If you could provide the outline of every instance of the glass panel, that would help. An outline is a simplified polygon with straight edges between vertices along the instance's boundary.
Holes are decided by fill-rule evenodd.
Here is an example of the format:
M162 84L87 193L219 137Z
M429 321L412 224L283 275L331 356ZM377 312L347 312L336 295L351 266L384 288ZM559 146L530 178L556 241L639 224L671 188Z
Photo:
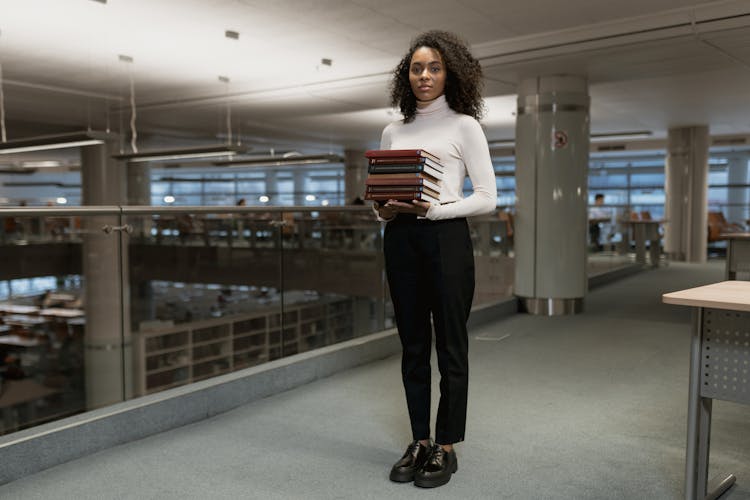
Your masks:
M285 347L282 342L280 212L260 212L238 206L235 212L161 212L154 215L127 215L127 221L134 229L129 245L129 318L133 336L133 390L137 397L245 368L285 355ZM287 355L294 347L286 346Z
M285 223L282 229L282 241L284 248L284 274L283 299L284 305L282 342L284 355L305 351L382 330L385 323L384 312L386 299L384 295L381 225L376 220L370 207L348 207L335 210L283 212L282 217Z
M124 365L129 359L128 339L122 336L120 279L121 261L119 216L70 216L61 211L50 210L48 215L33 217L5 216L2 221L3 230L0 248L3 255L0 265L0 435L120 401L127 396Z
M487 215L469 218L469 224L474 252L475 270L475 289L473 305L490 303L510 297L513 293L514 268L513 249L513 217L510 212L500 210Z

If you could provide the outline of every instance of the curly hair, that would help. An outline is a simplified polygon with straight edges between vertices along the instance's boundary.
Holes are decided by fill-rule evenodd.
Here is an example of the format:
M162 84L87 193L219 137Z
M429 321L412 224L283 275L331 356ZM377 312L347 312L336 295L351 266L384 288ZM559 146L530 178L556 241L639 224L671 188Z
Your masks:
M405 124L412 121L416 115L417 101L410 84L409 74L412 55L419 47L427 47L438 51L442 57L446 71L445 97L452 110L479 119L484 115L484 105L481 93L483 86L482 69L478 60L473 57L465 42L453 33L439 30L431 30L420 35L413 40L408 52L394 70L391 85L391 106L399 107L403 115Z

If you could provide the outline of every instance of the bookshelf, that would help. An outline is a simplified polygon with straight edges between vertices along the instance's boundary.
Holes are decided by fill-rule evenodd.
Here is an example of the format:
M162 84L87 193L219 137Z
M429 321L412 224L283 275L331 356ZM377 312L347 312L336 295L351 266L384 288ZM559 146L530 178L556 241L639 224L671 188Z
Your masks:
M284 311L282 331L282 313L276 308L178 324L150 324L148 329L133 333L134 345L135 394L139 396L149 394L260 364L264 362L303 352L354 337L354 298L336 297L287 306Z

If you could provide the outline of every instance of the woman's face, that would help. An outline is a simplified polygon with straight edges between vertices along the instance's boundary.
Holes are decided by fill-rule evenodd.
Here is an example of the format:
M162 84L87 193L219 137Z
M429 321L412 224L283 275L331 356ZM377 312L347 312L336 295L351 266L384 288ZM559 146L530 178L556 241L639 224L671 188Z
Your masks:
M441 54L437 50L427 47L419 47L412 55L410 64L409 77L411 88L418 102L425 103L431 101L444 94L446 78L446 71Z

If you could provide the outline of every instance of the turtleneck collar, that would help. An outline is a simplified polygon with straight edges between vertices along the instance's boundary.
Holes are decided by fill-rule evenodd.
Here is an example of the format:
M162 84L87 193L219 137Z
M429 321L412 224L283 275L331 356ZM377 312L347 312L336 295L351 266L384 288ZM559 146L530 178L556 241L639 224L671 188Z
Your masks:
M446 111L450 109L444 94L438 97L423 108L416 108L416 117L427 117L436 115Z

